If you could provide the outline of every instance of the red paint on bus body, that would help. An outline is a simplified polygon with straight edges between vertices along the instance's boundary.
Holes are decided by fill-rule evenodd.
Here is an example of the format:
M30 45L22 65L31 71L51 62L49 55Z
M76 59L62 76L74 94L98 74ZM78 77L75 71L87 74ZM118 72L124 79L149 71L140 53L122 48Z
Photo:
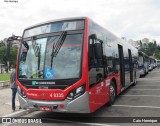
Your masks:
M83 47L82 66L82 75L80 80L72 85L63 90L59 89L29 89L25 88L18 80L17 77L18 73L16 76L16 81L18 85L24 92L27 96L28 98L38 100L44 100L48 101L57 100L65 100L70 91L71 91L80 86L84 84L86 84L86 90L89 94L88 101L89 99L90 112L95 112L95 111L106 103L109 102L110 85L110 81L115 80L116 83L117 95L120 94L121 90L120 79L120 75L115 73L113 73L106 78L101 82L100 82L91 88L89 86L89 74L88 69L89 71L88 64L88 52L89 52L88 48L88 44L89 26L89 20L91 19L86 18L85 22L84 39ZM62 108L65 106L61 105L61 109ZM80 46L78 45L71 45L74 46ZM17 74L18 72L18 66L17 68ZM18 65L18 60L17 61L17 67ZM72 46L70 45L65 45L68 46ZM16 58L18 59L18 57Z
M24 92L27 96L28 98L38 100L44 100L48 101L57 100L65 100L70 91L71 91L85 83L86 83L86 91L90 92L89 93L89 95L88 99L90 102L90 112L94 112L95 111L109 101L109 84L111 79L114 78L116 79L117 85L117 94L121 93L119 79L119 75L115 74L113 74L108 77L101 82L90 89L89 87L89 83L88 66L88 42L89 24L89 20L90 19L86 18L84 36L83 50L82 67L82 76L81 80L80 80L71 86L63 90L59 89L28 89L23 86L22 85L18 80L16 81L18 85ZM17 67L18 65L18 59L17 61ZM18 68L17 71L18 73ZM107 83L105 82L108 81Z

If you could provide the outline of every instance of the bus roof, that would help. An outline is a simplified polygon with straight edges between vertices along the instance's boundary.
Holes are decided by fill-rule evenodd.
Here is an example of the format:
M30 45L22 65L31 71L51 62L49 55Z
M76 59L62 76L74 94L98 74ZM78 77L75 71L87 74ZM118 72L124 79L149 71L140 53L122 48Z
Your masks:
M75 20L79 20L83 19L81 20L89 18L87 17L72 17L70 18L64 18L52 20L40 23L35 24L35 25L30 26L26 28L25 29L25 30L33 28L37 26L38 26L51 23L53 22L64 21Z

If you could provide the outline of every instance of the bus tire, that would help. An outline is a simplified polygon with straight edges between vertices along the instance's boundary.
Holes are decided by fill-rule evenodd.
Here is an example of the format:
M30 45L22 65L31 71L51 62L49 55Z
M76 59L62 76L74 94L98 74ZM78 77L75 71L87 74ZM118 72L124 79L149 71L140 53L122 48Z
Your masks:
M109 101L109 105L113 105L114 102L116 97L116 91L115 84L112 80L110 83L110 91L109 96L110 94L109 98L110 100Z
M144 77L147 73L145 68Z
M135 76L133 85L134 87L137 83L137 78L135 73Z

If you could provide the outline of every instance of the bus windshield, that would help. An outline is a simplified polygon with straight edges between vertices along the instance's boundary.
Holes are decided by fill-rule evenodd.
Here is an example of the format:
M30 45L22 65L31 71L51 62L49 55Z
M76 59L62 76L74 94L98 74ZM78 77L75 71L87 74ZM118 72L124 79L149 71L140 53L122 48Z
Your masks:
M20 53L19 60L19 69L18 76L19 74L19 79L63 79L80 78L81 69L81 65L82 45L83 35L84 34L81 33L77 34L66 34L62 41L62 39L60 39L61 35L52 36L41 38L34 40L29 40L25 42L23 42ZM56 53L56 55L53 56L53 53ZM59 50L55 52L54 50ZM61 45L57 44L60 43Z

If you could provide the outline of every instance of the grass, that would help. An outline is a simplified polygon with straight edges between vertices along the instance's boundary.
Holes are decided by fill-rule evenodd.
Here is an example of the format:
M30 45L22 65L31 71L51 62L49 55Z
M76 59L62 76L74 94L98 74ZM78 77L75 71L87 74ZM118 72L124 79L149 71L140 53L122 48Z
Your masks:
M10 74L8 73L4 73L6 74L0 74L0 81L5 81L10 80Z

